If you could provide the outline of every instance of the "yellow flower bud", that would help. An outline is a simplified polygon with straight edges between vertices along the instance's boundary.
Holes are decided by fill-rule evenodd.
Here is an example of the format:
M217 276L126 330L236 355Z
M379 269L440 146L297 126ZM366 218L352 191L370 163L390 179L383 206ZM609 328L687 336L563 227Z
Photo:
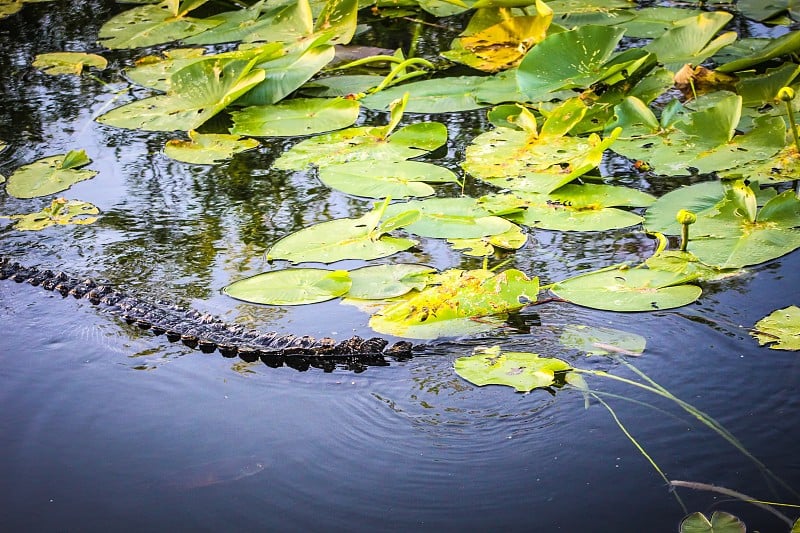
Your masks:
M693 213L684 209L682 209L677 213L676 218L677 222L683 225L690 225L696 222L697 216Z
M793 89L789 87L783 87L778 91L777 98L782 101L787 102L793 100L795 97L795 93Z

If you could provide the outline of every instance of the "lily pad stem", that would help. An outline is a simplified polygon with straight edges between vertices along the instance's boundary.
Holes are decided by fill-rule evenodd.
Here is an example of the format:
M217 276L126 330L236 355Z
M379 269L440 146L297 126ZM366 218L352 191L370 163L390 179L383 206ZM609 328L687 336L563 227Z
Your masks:
M686 252L689 239L689 226L696 222L697 218L695 214L682 208L676 215L676 219L681 225L681 239L680 252Z
M378 86L372 89L370 92L375 93L379 92L387 87L391 84L414 77L427 74L427 71L421 70L397 76L409 66L419 64L432 69L435 68L433 64L426 60L421 58L409 58L395 66Z
M793 89L789 87L782 87L778 93L777 98L785 103L787 114L789 121L789 127L791 131L798 154L800 157L800 140L798 134L793 109L791 103L795 96L795 93ZM800 196L800 180L794 180L793 187L797 196Z

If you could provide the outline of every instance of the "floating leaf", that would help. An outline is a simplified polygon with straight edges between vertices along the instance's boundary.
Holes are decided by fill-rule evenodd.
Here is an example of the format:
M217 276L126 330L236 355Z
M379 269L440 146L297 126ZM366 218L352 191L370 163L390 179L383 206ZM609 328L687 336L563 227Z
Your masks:
M550 100L550 93L563 89L585 88L604 79L617 69L609 69L605 67L624 32L624 29L602 26L585 26L568 31L551 34L528 52L520 64L517 73L517 77L520 90L531 101Z
M221 20L191 18L186 16L187 11L179 11L178 3L167 0L159 4L138 6L123 12L106 22L100 29L98 39L106 47L112 49L119 49L145 47L177 40L191 36L219 25ZM192 2L191 10L206 2Z
M756 323L751 333L759 342L760 345L768 345L771 349L796 351L800 350L800 309L796 306L789 306L789 307L777 310Z
M470 333L495 327L497 322L481 323L485 317L500 315L520 308L536 300L539 288L538 278L530 279L518 270L511 269L497 274L484 270L463 271L459 270L444 271L438 278L439 285L429 286L411 297L390 305L371 317L369 324L372 328L381 333L414 338L432 338Z
M409 96L407 111L415 113L442 113L466 111L486 107L486 103L481 101L476 93L477 89L487 82L487 77L477 76L460 76L454 77L426 80L409 83L390 88L370 95L362 99L361 103L367 108L379 110L387 109L392 102L407 92Z
M414 289L419 290L423 289L427 283L427 275L436 272L433 268L424 265L412 264L389 264L364 267L350 271L351 287L347 294L348 298L368 299L372 300L393 298L404 295Z
M322 302L344 295L351 288L351 281L348 272L344 270L328 270L308 268L299 268L267 272L234 282L223 289L224 293L234 298L253 303L275 305L299 305Z
M777 57L790 55L796 53L800 46L800 31L794 31L779 37L765 41L765 45L761 47L749 54L726 63L717 68L722 72L735 72L748 69L754 66L759 65Z
M307 83L300 89L303 94L315 97L321 97L325 98L334 97L345 97L362 93L366 93L370 89L377 86L385 79L381 76L363 74L365 75L346 75L317 78Z
M551 287L551 291L559 297L576 304L591 308L622 312L649 311L681 307L694 301L702 294L699 286L687 284L693 277L670 272L640 268L636 269L617 267L581 275L556 283Z
M365 215L355 219L339 219L310 226L281 239L267 251L267 260L284 259L294 263L307 262L315 262L330 263L345 259L374 259L391 255L415 245L417 241L386 236L387 232L398 227L398 219L389 219L380 225L380 220L386 208L387 200ZM406 212L402 225L410 224L419 215Z
M354 162L325 166L319 170L319 179L329 187L356 196L375 198L397 198L430 196L436 191L424 182L441 183L458 183L458 179L452 171L434 164L415 161L356 161Z
M687 64L698 65L724 47L734 42L737 37L736 32L726 32L714 38L718 31L724 27L734 17L730 14L723 12L704 12L698 15L681 20L672 28L645 46L648 51L655 53L661 63L670 71L676 72Z
M192 63L173 74L170 79L170 93L142 99L116 108L97 118L98 122L118 127L153 131L194 130L264 79L265 74L263 70L252 68L258 58L244 59L220 59L212 56Z
M239 135L216 134L200 134L191 129L188 133L190 140L186 141L176 139L167 141L164 151L166 156L179 161L190 163L212 165L231 158L234 154L255 148L259 145L258 141L251 139L241 139Z
M690 276L694 278L699 282L720 280L740 274L741 270L737 268L731 269L722 269L706 265L699 260L694 254L677 250L665 250L649 258L645 262L646 266L653 270L659 270L673 272L686 276Z
M92 178L98 172L91 170L78 170L78 168L91 162L84 150L73 150L66 154L47 157L19 168L8 178L6 189L9 195L19 198L31 198L48 195L65 190L78 182Z
M405 228L405 230L423 237L457 239L469 239L505 233L513 228L514 224L503 218L494 216L474 199L467 197L460 198L436 198L393 204L386 209L386 216L393 216L407 210L413 210L420 213L419 219Z
M454 364L455 372L464 379L478 386L493 385L503 385L515 388L517 392L528 392L537 388L549 387L555 383L555 374L568 372L572 367L566 362L559 359L541 357L534 353L522 352L501 352L497 350L491 350L470 356L457 358Z
M559 341L562 345L582 351L589 355L597 355L618 354L632 356L640 356L644 351L646 344L646 339L640 335L611 328L569 324L564 327Z
M711 520L701 513L693 513L684 518L680 525L680 533L745 533L746 529L745 524L735 516L725 512L715 511L712 515Z
M480 257L491 256L494 252L495 247L501 248L507 250L515 250L521 248L527 241L528 237L519 226L514 225L508 230L502 233L478 238L464 239L447 239L454 250L459 250L466 255L476 257Z
M19 220L13 225L14 229L25 231L30 230L37 231L53 225L62 225L75 224L82 225L94 223L97 219L94 215L99 214L99 208L89 203L76 200L67 200L62 197L52 200L51 205L38 212L27 214L22 214L0 217Z
M248 107L232 113L234 124L230 131L234 134L256 136L290 136L311 135L343 128L350 126L357 120L360 107L358 101L341 98L328 99L314 98L294 98L273 105Z
M668 30L673 28L682 21L690 17L695 17L703 13L703 11L681 7L646 7L644 8L635 10L635 17L631 20L622 21L620 25L626 29L625 34L626 37L642 38L648 38L653 39L661 36Z
M584 185L565 185L548 195L517 192L516 195L527 203L527 209L511 216L511 220L528 226L561 231L601 231L631 226L642 222L642 217L634 213L615 208L614 206L647 206L655 202L655 197L634 189L607 185L588 184Z
M107 64L107 60L100 55L75 52L58 52L50 53L38 54L33 62L33 66L40 69L44 72L51 75L68 74L81 74L84 67L93 67L102 70L106 68Z

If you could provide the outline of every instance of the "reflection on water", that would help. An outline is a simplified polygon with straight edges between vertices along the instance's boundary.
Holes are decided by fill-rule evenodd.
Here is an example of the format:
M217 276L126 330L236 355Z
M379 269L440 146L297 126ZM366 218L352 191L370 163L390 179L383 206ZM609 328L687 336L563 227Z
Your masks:
M602 407L567 389L518 394L502 387L475 387L454 375L452 361L484 343L566 359L576 366L636 377L621 365L601 357L587 358L557 345L560 328L572 323L628 330L648 338L647 351L633 363L672 392L718 419L755 455L786 481L800 487L800 464L797 459L800 361L795 355L759 348L746 329L774 309L796 303L796 292L781 289L798 282L800 259L795 253L738 278L707 285L701 302L673 312L623 315L595 311L555 302L526 309L512 318L508 328L476 338L437 343L405 360L331 362L272 358L250 363L195 351L124 323L84 302L7 282L0 282L0 490L5 497L2 530L222 530L397 530L488 529L588 531L674 531L683 513L660 480ZM104 215L96 225L23 233L0 227L0 251L28 263L106 279L144 298L162 298L265 329L322 336L368 336L367 314L332 301L308 309L252 306L221 296L218 289L235 279L284 265L267 265L262 252L277 239L308 224L365 213L371 203L325 189L314 174L272 171L271 162L296 141L271 139L256 150L214 167L179 164L160 154L168 135L101 127L91 117L147 92L129 87L118 71L140 55L140 51L107 53L113 67L94 77L47 76L29 67L36 53L64 50L92 50L98 26L127 5L97 0L27 4L22 14L0 22L0 137L11 145L0 157L0 175L45 155L85 147L100 175L64 193L99 206ZM619 383L595 379L589 385L602 391L632 433L671 478L713 483L767 499L798 502L792 495L772 488L751 461L673 404ZM549 283L573 274L624 261L637 262L651 253L656 243L635 229L587 235L533 230L525 250L499 257ZM449 145L427 157L459 174L465 144L488 125L483 110L454 116L410 115L405 121L447 121ZM758 510L701 493L683 495L691 510L730 510L761 531L778 531L783 525ZM392 260L475 269L481 261L462 257L440 242L428 241ZM660 195L679 182L649 182L617 160L607 160L604 167L623 182ZM409 35L394 20L362 36L390 49ZM422 53L443 48L458 32L425 27L416 47ZM0 194L0 214L37 210L50 199L19 200ZM383 113L363 112L361 123L385 121ZM489 189L469 179L465 189L473 196Z

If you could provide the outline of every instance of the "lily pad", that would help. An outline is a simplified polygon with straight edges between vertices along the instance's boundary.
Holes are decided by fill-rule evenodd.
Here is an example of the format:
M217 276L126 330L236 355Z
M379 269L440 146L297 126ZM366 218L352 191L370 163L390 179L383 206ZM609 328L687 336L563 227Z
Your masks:
M38 54L33 62L33 66L40 69L44 72L51 75L68 74L81 74L84 67L92 67L101 70L105 69L107 65L107 60L100 55L77 52L56 52L50 53Z
M497 247L506 250L515 250L524 246L528 239L528 235L522 231L520 227L514 225L508 231L499 234L476 238L452 238L448 240L454 250L459 250L466 255L476 257L484 257L491 256Z
M653 311L681 307L689 304L698 299L702 292L699 286L688 284L694 277L671 272L638 268L615 267L577 276L554 284L550 289L557 296L578 305L598 309L622 312Z
M646 339L640 335L611 328L569 324L564 327L559 341L562 345L582 351L589 355L599 355L616 354L632 356L640 356L644 351L646 344Z
M715 511L712 515L711 520L701 513L693 513L684 518L680 525L680 533L745 533L746 529L745 524L735 516L725 512Z
M429 163L414 161L357 161L347 163L326 166L320 169L319 174L320 180L329 187L356 196L375 198L397 198L430 196L436 191L427 183L459 183L456 175L448 169Z
M674 272L686 276L694 277L699 282L720 280L741 274L743 272L738 268L718 268L704 264L693 254L689 252L682 252L678 250L665 250L647 259L645 263L649 269Z
M501 352L497 350L492 350L456 359L454 366L456 373L464 379L478 386L493 385L503 385L512 387L518 392L527 392L539 388L549 387L555 383L555 374L568 372L571 368L568 362L555 358L545 358L533 353L523 352Z
M38 212L5 216L0 217L17 220L13 227L18 230L25 231L38 231L54 225L68 225L72 224L83 225L94 223L97 219L96 215L100 212L98 208L90 203L74 200L67 200L62 197L52 200L51 205Z
M737 38L736 32L726 32L716 37L714 36L734 17L730 14L725 12L704 12L698 15L681 20L674 27L655 39L644 48L654 53L669 71L676 72L687 64L698 65L724 47L734 42Z
M48 195L65 190L78 182L89 179L95 176L98 172L91 170L78 170L91 162L84 150L73 150L66 154L47 157L19 168L9 176L6 188L9 195L19 198L31 198Z
M204 1L184 2L179 6L178 2L174 0L167 0L159 4L138 6L123 12L103 24L98 34L98 40L106 47L112 49L124 49L151 46L181 39L194 35L221 24L222 20L192 18L187 16L188 11L202 5ZM188 4L189 9L180 9Z
M347 294L347 298L353 298L373 300L393 298L404 295L412 290L422 290L427 284L427 275L436 272L433 268L424 265L414 264L388 264L364 267L350 271L351 287Z
M311 135L343 128L350 126L357 120L360 107L358 101L341 98L326 99L318 98L294 98L273 105L248 107L232 113L234 124L230 131L234 134L256 136L290 136Z
M760 345L769 345L770 349L796 351L800 350L800 309L796 306L791 306L786 308L777 310L756 323L751 333L759 342Z
M452 336L483 330L497 325L497 321L481 324L485 317L496 316L518 309L536 300L539 288L538 278L529 279L525 274L517 270L511 269L495 274L487 270L475 270L471 271L451 270L443 272L438 279L438 285L431 285L411 297L390 305L371 317L369 326L381 333L414 338L434 338L445 335Z
M306 268L299 268L267 272L234 282L223 289L224 293L234 298L253 303L275 305L299 305L322 302L344 295L351 288L351 281L348 272L344 270L329 270Z
M267 260L284 259L294 263L307 262L315 262L330 263L346 259L362 259L367 260L385 257L414 246L417 242L409 239L390 237L385 234L394 229L410 224L418 218L418 212L407 211L380 224L388 200L363 216L355 219L339 219L310 226L281 239L267 251Z
M386 216L395 216L407 210L413 210L418 212L420 216L416 221L405 228L409 232L423 237L455 239L470 239L502 234L514 228L514 224L503 218L494 216L474 199L467 197L460 198L434 198L394 204L388 207L386 211Z
M487 82L487 77L477 76L460 76L419 81L396 86L367 96L360 101L364 106L371 109L382 110L388 109L390 104L405 93L410 94L406 111L416 113L444 113L465 111L487 107L487 103L481 101L476 93L477 89Z
M174 139L167 142L164 151L165 155L172 159L188 163L212 165L231 158L234 154L255 148L259 145L258 141L251 139L242 139L237 135L215 134L200 134L192 130L188 133L191 140L187 141Z
M116 108L97 118L98 122L117 127L155 131L194 130L264 79L265 71L252 68L258 57L250 59L221 59L212 57L192 63L173 74L170 80L170 93L142 99Z

